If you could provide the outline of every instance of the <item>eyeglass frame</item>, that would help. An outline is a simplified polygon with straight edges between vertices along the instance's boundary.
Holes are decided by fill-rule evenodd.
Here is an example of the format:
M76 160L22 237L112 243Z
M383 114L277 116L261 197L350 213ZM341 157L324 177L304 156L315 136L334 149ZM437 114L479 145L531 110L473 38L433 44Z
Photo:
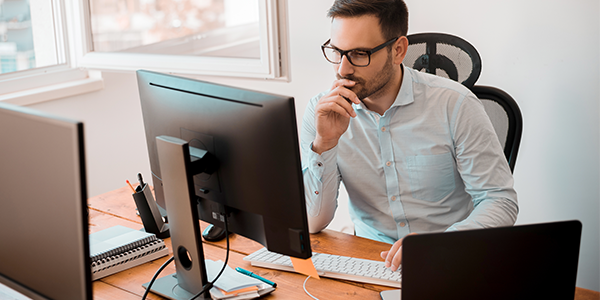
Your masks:
M331 39L328 39L321 47L323 54L328 62L335 64L340 64L345 55L351 65L358 67L365 67L370 65L371 59L371 55L376 52L386 47L399 39L401 37L395 37L371 49L367 50L354 49L346 50L342 50L329 45ZM353 51L359 51L364 52L368 54L368 63L365 65L357 65L352 62L352 60L348 54ZM325 48L327 48L336 51L340 54L340 58L339 62L334 62L330 60L327 56L325 52Z

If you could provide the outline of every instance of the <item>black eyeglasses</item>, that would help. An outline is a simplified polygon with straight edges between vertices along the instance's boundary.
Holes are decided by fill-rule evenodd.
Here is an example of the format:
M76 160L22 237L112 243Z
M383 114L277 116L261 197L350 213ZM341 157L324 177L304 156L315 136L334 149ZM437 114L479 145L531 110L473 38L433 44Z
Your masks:
M321 47L323 53L326 59L331 63L336 64L340 64L343 56L345 55L350 63L355 66L360 67L367 67L370 63L370 58L372 54L384 48L399 39L399 37L396 37L376 47L369 50L360 50L356 49L348 50L347 51L335 48L329 45L330 39L325 42Z

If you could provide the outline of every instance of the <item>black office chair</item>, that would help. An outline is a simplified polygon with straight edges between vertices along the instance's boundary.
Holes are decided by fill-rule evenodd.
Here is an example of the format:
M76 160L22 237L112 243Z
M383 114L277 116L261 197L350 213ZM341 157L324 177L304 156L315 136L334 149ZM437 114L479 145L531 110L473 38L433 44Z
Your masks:
M514 169L522 133L522 125L523 121L521 112L515 100L505 92L497 88L486 86L475 85L471 89L474 94L480 99L492 123L498 137L504 149L504 152L512 173Z
M475 48L465 40L456 36L440 33L420 33L408 35L409 46L404 60L404 64L411 68L455 80L470 88L474 85L481 73L481 59L479 54Z
M513 172L522 133L522 117L519 107L513 98L505 92L497 88L486 86L480 86L474 85L481 72L481 58L476 49L469 43L463 39L452 35L439 33L421 33L408 35L409 45L404 61L405 65L417 70L452 79L461 83L470 89L482 102L487 113L491 120L500 142L504 148L505 156Z

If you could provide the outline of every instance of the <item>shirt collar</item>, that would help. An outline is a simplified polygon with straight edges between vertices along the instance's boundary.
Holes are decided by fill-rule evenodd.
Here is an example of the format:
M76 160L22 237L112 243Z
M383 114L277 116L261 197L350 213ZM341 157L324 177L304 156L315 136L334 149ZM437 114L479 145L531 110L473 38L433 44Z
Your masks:
M409 68L406 68L402 63L401 67L403 68L403 76L402 81L401 88L395 99L394 103L392 104L390 108L397 106L402 106L410 104L414 102L413 91L413 87L412 80L413 82L412 74ZM361 109L368 110L362 101L360 104L352 104L355 109Z

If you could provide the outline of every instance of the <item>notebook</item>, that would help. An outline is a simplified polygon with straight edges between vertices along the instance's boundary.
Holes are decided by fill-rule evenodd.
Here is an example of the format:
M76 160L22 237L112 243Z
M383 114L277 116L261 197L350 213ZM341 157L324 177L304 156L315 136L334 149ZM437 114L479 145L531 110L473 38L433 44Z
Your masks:
M225 299L234 300L251 299L258 298L275 290L275 288L270 285L266 284L259 280L240 273L234 270L231 267L227 266L219 279L215 282L214 287L210 290L211 298L216 300ZM215 276L219 273L223 266L223 262L219 261L205 260L207 272L208 281L214 280Z
M223 272L210 291L211 298L215 300L242 300L259 298L275 290L274 287L259 280L235 271L228 265ZM161 284L174 287L170 294L164 294L160 291L152 290L152 292L156 293L166 298L173 299L190 299L195 295L183 289L178 284L177 277L177 273L175 273L161 278ZM205 259L207 278L209 282L213 281L222 268L224 263L221 261L216 261ZM148 282L141 285L146 289L148 286Z
M562 221L557 222L465 231L408 236L403 243L402 283L401 296L399 290L382 292L382 299L400 299L404 300L429 299L574 299L582 225L579 221Z
M117 225L89 235L90 245L90 251L92 274L92 280L96 280L159 258L168 254L168 249L162 240L158 238L153 234Z

